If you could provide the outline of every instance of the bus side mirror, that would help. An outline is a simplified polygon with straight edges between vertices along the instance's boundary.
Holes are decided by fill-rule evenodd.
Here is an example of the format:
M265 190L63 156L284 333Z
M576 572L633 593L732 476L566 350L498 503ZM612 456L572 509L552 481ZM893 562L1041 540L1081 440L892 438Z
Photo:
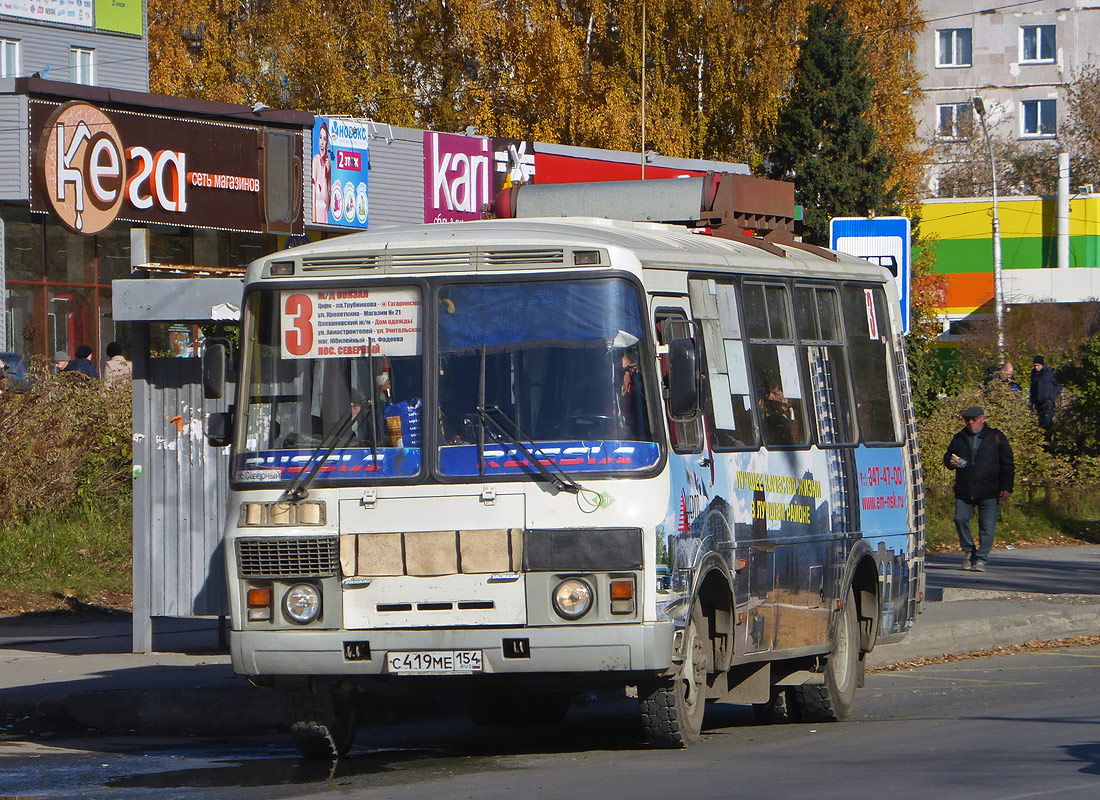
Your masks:
M215 412L206 417L205 436L209 446L218 448L227 446L231 443L233 422L233 411Z
M697 363L697 354L694 340L689 338L680 338L671 340L668 346L668 399L670 416L677 421L685 421L693 418L698 414L699 392L699 375Z
M223 342L207 342L202 358L202 376L204 399L218 399L223 396L226 378L227 366L227 345Z

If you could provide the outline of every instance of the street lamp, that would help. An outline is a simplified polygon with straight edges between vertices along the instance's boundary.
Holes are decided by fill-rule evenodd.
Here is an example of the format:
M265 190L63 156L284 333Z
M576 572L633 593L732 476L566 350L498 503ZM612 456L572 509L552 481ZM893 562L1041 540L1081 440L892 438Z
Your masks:
M992 145L986 122L984 102L980 96L974 96L973 101L973 107L979 117L988 149L992 176L992 188L993 204L992 227L993 263L994 271L995 315L997 332L998 350L998 357L1003 358L1005 347L1003 315L1003 296L1000 228L998 209L997 176Z

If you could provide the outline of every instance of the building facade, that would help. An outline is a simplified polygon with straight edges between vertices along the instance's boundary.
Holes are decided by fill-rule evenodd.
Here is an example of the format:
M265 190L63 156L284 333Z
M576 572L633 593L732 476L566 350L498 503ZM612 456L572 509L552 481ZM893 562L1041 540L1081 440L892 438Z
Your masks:
M922 85L926 97L915 107L920 139L933 145L934 162L928 176L928 192L933 196L939 195L939 177L952 153L946 146L979 133L972 99L982 97L991 137L1048 149L1053 154L1065 115L1066 89L1077 73L1095 57L1100 36L1100 4L1093 0L1044 1L995 5L974 0L921 0L920 7L927 26L918 38L913 65L925 76Z

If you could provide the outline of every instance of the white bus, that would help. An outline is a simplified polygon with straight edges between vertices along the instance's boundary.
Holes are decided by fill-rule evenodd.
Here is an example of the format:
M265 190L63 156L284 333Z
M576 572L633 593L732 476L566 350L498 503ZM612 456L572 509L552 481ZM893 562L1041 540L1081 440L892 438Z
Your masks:
M476 722L560 722L576 692L614 687L637 697L649 743L683 747L700 735L706 699L751 704L762 716L783 711L792 719L834 720L850 716L867 651L908 632L923 596L923 497L894 280L883 267L793 242L702 235L668 224L557 217L411 226L345 236L273 254L250 265L245 283L236 407L207 421L210 442L231 447L231 508L225 533L234 668L257 683L287 687L295 701L294 737L305 756L341 755L352 745L358 709L378 693L463 693ZM205 379L210 397L220 392L225 349L209 346ZM669 218L712 227L719 222L698 209ZM713 200L717 178L691 190Z

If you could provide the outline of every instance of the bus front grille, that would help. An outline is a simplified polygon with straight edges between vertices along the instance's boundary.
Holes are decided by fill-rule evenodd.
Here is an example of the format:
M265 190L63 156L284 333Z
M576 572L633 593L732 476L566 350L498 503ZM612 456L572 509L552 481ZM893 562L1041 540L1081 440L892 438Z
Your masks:
M339 544L337 536L321 537L275 538L244 538L236 540L236 550L239 578L278 578L323 577L336 575L339 567Z

